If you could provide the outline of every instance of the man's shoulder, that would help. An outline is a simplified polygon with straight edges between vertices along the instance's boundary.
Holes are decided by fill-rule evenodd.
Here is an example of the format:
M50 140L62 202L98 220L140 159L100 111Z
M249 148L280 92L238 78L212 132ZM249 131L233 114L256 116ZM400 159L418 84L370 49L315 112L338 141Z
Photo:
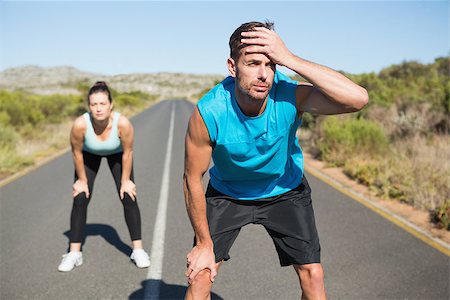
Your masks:
M274 84L288 84L297 85L298 83L299 82L293 79L281 72L277 70L275 73L274 78Z
M273 85L270 94L271 98L277 101L286 101L290 102L295 101L295 92L298 86L298 82L292 79L286 75L277 70L275 73L274 78Z
M231 92L234 87L234 78L230 77L227 77L213 88L206 94L201 98L197 104L198 110L208 130L211 142L215 143L217 136L217 128L218 124L222 123L227 114L228 109L231 98Z
M227 100L231 98L231 89L234 88L234 80L235 79L230 76L228 76L214 87L210 90L199 100L198 105L202 106L215 105L216 105L221 102L225 102Z

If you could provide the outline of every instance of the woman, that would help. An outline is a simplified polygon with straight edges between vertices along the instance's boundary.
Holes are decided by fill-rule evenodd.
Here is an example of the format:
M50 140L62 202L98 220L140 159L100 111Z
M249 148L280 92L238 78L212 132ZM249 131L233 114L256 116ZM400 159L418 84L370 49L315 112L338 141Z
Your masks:
M73 205L71 215L70 252L64 255L58 270L64 272L71 271L74 267L82 264L81 246L83 231L86 221L87 209L92 191L95 178L99 169L102 157L106 157L124 208L125 218L132 241L133 251L130 258L139 268L146 268L151 264L148 255L143 249L141 238L141 224L140 213L136 197L136 189L133 176L133 162L132 149L134 136L133 127L127 118L116 112L112 112L113 105L110 91L105 82L98 81L90 89L88 95L89 111L76 119L72 129L70 138L75 169L75 178L73 186Z

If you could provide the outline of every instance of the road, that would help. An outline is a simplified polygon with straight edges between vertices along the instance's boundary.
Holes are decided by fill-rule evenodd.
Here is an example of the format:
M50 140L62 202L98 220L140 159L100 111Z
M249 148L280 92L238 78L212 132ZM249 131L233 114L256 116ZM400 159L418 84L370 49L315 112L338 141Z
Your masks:
M135 174L142 219L143 243L148 252L152 252L152 265L150 269L137 269L129 260L129 237L124 220L122 206L119 202L107 164L103 162L94 187L93 197L88 210L88 221L83 252L84 264L68 273L59 273L57 269L61 256L67 250L73 169L70 152L62 155L22 177L0 188L0 247L0 299L140 299L145 298L182 299L187 286L184 274L187 253L192 245L193 234L185 209L182 188L182 178L184 151L184 136L189 116L193 109L192 103L178 100L160 102L132 119L135 130ZM325 273L325 283L329 299L449 299L449 257L426 244L369 209L310 175L306 174L313 191L313 202L322 248L322 260ZM275 249L264 229L255 225L249 225L242 230L231 251L231 260L222 266L213 289L213 299L299 299L299 286L292 267L280 268Z

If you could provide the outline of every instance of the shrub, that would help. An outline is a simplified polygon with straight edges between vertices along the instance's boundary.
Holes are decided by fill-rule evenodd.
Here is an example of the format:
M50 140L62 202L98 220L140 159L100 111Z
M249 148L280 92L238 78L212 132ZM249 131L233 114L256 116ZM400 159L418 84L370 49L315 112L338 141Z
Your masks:
M2 124L0 124L0 147L3 149L7 148L14 149L15 149L15 145L17 141L18 137L17 133L14 130L14 129L9 126L6 126Z
M450 230L450 200L447 200L447 201L435 210L434 209L431 213L431 217L433 222L436 223L439 228L444 228L448 230Z
M379 177L380 171L380 165L375 161L367 161L359 159L350 159L345 163L344 168L344 173L351 178L355 179L359 182L370 187L376 185L380 186L380 183L376 182Z
M6 126L10 124L10 118L6 111L0 111L0 125Z
M140 98L133 95L127 94L123 94L119 95L113 100L115 104L119 107L128 106L139 106L143 103L142 102Z
M16 92L12 93L5 91L0 91L0 111L8 115L9 120L11 125L16 127L31 122L35 123L42 119L41 115L37 114L36 110L29 106L34 105L24 93L20 92Z
M376 123L362 119L357 119L332 117L328 117L320 124L319 137L316 143L319 151L319 156L323 159L331 162L339 166L343 165L345 161L351 158L355 155L363 155L367 158L374 158L384 154L389 150L388 140L382 129Z

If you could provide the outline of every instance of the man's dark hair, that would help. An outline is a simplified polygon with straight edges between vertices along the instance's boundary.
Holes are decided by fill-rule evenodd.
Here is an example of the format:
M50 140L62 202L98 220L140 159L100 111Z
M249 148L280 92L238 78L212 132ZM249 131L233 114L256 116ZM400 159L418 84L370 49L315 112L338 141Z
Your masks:
M241 25L235 30L231 36L229 41L230 53L230 57L234 59L235 61L239 58L240 52L240 50L246 46L248 46L246 44L242 44L241 41L242 38L241 35L242 32L251 31L256 27L264 27L271 30L274 30L274 24L273 22L265 21L264 23L255 21L245 23Z

